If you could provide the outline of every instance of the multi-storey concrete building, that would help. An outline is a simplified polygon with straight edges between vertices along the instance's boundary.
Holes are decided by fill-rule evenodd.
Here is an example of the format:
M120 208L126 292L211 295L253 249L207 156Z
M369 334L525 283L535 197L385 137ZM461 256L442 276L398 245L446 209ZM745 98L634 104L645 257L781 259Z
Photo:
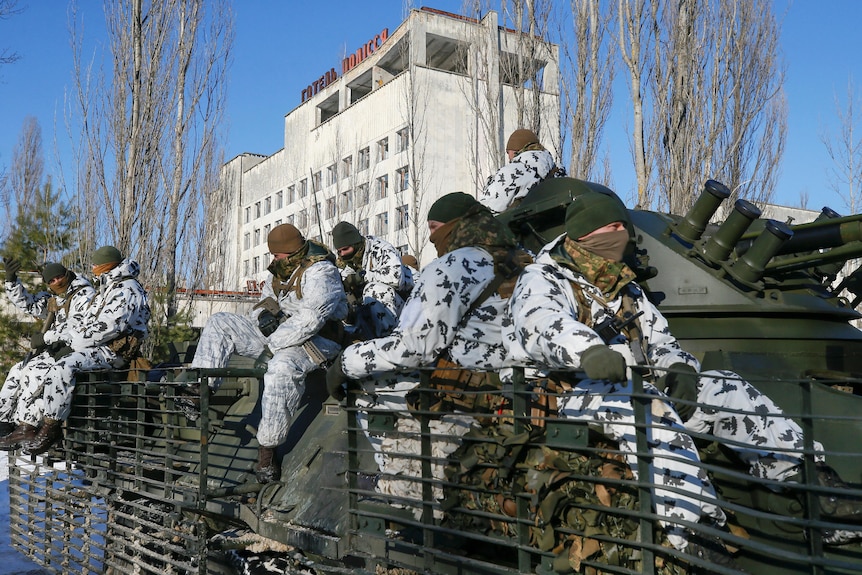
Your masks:
M423 8L412 12L392 34L385 28L369 32L369 41L296 94L300 104L284 117L284 148L271 155L242 154L224 165L223 178L229 209L215 246L225 264L225 277L215 289L252 289L270 262L266 242L270 229L282 223L293 223L309 237L331 244L331 228L342 219L354 223L363 233L383 237L403 251L415 254L424 263L435 257L428 244L424 218L429 205L442 195L456 190L476 194L487 179L504 161L504 139L518 127L518 111L540 125L539 136L554 155L559 141L559 109L557 47L501 27L494 11L477 20Z

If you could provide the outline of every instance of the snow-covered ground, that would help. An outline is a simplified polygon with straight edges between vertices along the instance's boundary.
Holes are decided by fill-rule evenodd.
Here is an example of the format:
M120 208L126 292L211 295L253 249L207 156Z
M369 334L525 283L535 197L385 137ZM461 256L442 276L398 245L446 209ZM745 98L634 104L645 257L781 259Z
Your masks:
M10 541L9 516L8 462L6 451L0 451L0 575L43 575L51 573L25 558L22 554L12 548Z

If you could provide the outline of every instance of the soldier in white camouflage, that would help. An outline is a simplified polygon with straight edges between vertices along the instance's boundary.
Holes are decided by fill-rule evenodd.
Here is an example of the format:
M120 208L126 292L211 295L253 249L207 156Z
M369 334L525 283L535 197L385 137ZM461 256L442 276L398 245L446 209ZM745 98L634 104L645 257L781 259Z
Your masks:
M397 326L389 336L349 345L327 373L327 385L333 397L343 397L342 384L348 379L358 380L368 396L361 396L356 404L365 409L386 409L398 412L397 434L382 440L372 437L372 445L386 453L399 452L418 453L419 443L409 435L418 430L417 422L409 415L404 395L419 382L414 368L440 365L441 359L466 370L475 370L478 379L488 377L484 370L496 371L508 364L501 336L506 292L504 283L497 282L496 264L503 261L516 250L515 241L509 230L495 219L491 212L470 195L457 192L440 197L428 211L430 239L437 249L438 257L426 265L401 315ZM378 486L382 492L421 500L421 483L399 482L388 475L422 477L418 459L394 459L378 454L377 460L384 474ZM435 455L443 458L459 446L457 438L465 434L473 424L473 417L449 413L430 422L435 436L449 436L449 440L434 441ZM433 464L432 473L442 480L442 465ZM363 427L365 414L361 411L358 416Z
M726 439L749 465L751 474L781 481L791 479L801 463L802 435L800 428L754 387L730 371L701 372L698 360L681 348L669 329L667 321L634 281L634 272L621 260L630 236L630 221L622 203L610 195L592 192L576 197L566 211L566 233L549 243L520 277L509 304L514 334L511 350L514 359L552 370L583 369L588 379L570 379L572 387L560 400L560 417L601 422L604 432L619 442L635 472L637 468L629 366L650 366L665 375L645 385L647 392L656 395L651 412L655 426L651 442L657 513L667 519L668 539L681 550L689 546L685 531L672 523L676 519L693 522L706 518L722 525L725 516L716 503L714 490L699 463L697 450L686 429L714 434L719 440ZM820 497L824 516L846 519L860 516L857 502L835 497ZM613 317L632 318L632 328L610 335L608 342L597 330ZM689 552L702 556L713 554L715 550L695 542ZM663 490L664 484L684 490L682 494Z
M20 401L25 390L38 388L55 361L53 355L63 348L62 335L70 326L79 326L83 319L89 302L95 293L91 284L85 277L77 275L58 263L47 263L40 272L49 290L31 294L16 276L21 264L16 259L6 259L6 293L13 305L23 312L42 320L41 328L31 336L31 350L23 361L16 364L10 369L0 394L0 449L13 449L33 440L42 419L44 408L41 395L33 397L31 401Z
M304 392L306 376L340 351L340 326L347 313L347 302L334 255L324 245L306 240L292 224L282 224L271 231L267 239L273 259L263 286L260 301L248 315L220 312L210 317L203 330L190 368L226 368L232 353L255 358L267 365L261 402L262 413L257 432L259 455L254 471L259 482L266 483L280 479L280 469L275 450L286 440L290 426Z
M513 132L507 141L506 148L508 163L501 167L496 173L489 177L478 201L495 213L499 213L518 203L534 186L546 178L565 175L565 171L557 167L550 152L541 145L537 135L528 129L518 129Z
M353 333L349 335L358 341L388 335L395 326L406 298L413 287L413 277L401 263L400 255L394 246L385 240L372 236L363 236L356 227L342 220L332 230L333 246L338 256L336 264L341 270L342 279L346 293L355 299L355 317L353 325L349 326Z

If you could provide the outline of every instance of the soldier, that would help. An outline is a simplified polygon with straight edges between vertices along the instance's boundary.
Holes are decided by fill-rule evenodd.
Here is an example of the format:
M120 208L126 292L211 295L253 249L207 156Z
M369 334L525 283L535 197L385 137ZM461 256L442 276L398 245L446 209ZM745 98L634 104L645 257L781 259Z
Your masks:
M500 336L506 296L510 293L517 270L505 275L503 271L514 260L516 252L514 236L471 196L457 192L442 196L428 211L428 226L439 257L426 266L403 310L397 326L389 336L350 345L327 372L327 386L333 397L343 397L342 383L349 379L359 380L372 399L358 398L359 408L396 410L399 414L396 437L418 431L417 421L407 415L405 392L416 384L417 378L403 373L417 367L437 365L440 377L454 379L466 374L472 387L499 387L499 382L483 370L496 370L506 365L506 353ZM450 414L431 421L432 429L436 436L461 437L473 423L473 417ZM387 474L405 473L414 477L421 476L418 459L394 461L378 453L377 462ZM387 478L382 477L379 485L381 492L421 498L421 484L386 486ZM457 449L459 441L434 441L437 456L442 457ZM418 442L407 448L405 440L398 451L418 452ZM434 476L442 479L442 466L436 463L432 465ZM383 439L383 454L391 453L389 439ZM464 405L463 412L475 411L476 405ZM364 412L357 414L364 429ZM401 371L401 378L391 376L393 371ZM382 446L372 438L372 444L378 450ZM470 399L480 396L466 394Z
M674 404L657 399L666 397L647 382L646 391L657 396L651 411L662 423L652 428L651 446L654 464L655 500L659 516L693 522L705 517L724 525L724 514L715 503L715 492L699 463L696 447L681 425L693 431L712 432L717 438L732 440L731 446L749 463L751 474L781 481L791 478L801 462L802 434L795 422L780 416L780 411L770 400L730 371L700 373L699 362L680 347L668 328L667 321L633 281L635 273L621 261L630 236L628 215L620 201L608 195L592 192L576 197L566 211L566 233L549 243L519 279L510 302L513 336L510 350L515 360L535 363L552 370L583 369L588 379L568 381L572 388L560 398L560 416L602 423L604 432L618 441L636 470L634 422L629 397L632 390L626 365L652 366L666 374L655 383ZM686 532L665 522L671 543L691 554L721 562L728 557L700 539L688 544ZM859 517L860 508L854 501L825 497L819 498L825 515L841 519ZM618 316L635 319L629 328L601 337L603 321ZM663 484L681 487L685 493L664 491Z
M232 353L255 358L267 363L262 398L262 417L257 431L259 458L254 470L259 483L267 483L279 479L281 470L276 458L276 448L286 440L290 424L305 390L305 376L341 351L339 328L347 312L346 299L334 256L325 246L305 239L294 225L282 224L272 230L267 239L270 252L273 257L259 302L248 316L222 312L209 318L202 332L191 368L225 368Z
M548 177L565 176L565 170L556 166L552 156L539 142L538 135L527 129L518 129L511 134L506 145L506 151L509 162L488 179L479 201L495 213L499 213L518 203L532 187Z
M407 295L413 287L412 275L405 272L398 251L388 241L372 236L363 236L356 227L342 220L332 230L333 245L338 256L337 265L341 270L345 291L356 303L354 339L361 340L388 335L395 326Z
M14 259L6 259L6 292L12 304L23 312L43 320L41 328L31 336L31 350L23 361L11 367L0 393L0 449L11 450L34 438L43 414L41 395L31 402L19 401L24 390L31 387L37 389L54 361L54 357L64 345L62 341L63 334L70 326L79 325L83 318L88 304L95 291L86 277L78 276L58 263L47 263L43 268L41 274L49 290L31 294L17 278L21 263Z

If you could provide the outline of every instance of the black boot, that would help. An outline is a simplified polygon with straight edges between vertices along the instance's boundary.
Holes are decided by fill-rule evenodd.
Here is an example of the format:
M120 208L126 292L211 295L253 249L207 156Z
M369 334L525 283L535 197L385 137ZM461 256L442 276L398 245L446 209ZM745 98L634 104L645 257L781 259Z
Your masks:
M817 497L822 518L831 520L858 523L862 522L862 499L854 496L846 497L839 493L831 492L829 493L818 493ZM833 490L841 490L850 488L839 476L836 471L827 465L817 465L817 478L819 486L829 488Z
M269 447L259 446L259 454L258 461L254 468L255 475L259 483L264 484L279 480L281 472L280 466L276 459L275 453L276 447Z
M4 437L8 435L14 431L17 426L11 422L6 422L0 421L0 437Z
M0 438L0 450L10 451L16 449L24 443L32 440L36 435L37 431L37 427L24 423L20 423L12 432Z
M48 418L44 418L42 424L35 435L32 439L21 444L26 453L32 455L38 455L46 452L63 437L62 426L62 421L52 419Z

